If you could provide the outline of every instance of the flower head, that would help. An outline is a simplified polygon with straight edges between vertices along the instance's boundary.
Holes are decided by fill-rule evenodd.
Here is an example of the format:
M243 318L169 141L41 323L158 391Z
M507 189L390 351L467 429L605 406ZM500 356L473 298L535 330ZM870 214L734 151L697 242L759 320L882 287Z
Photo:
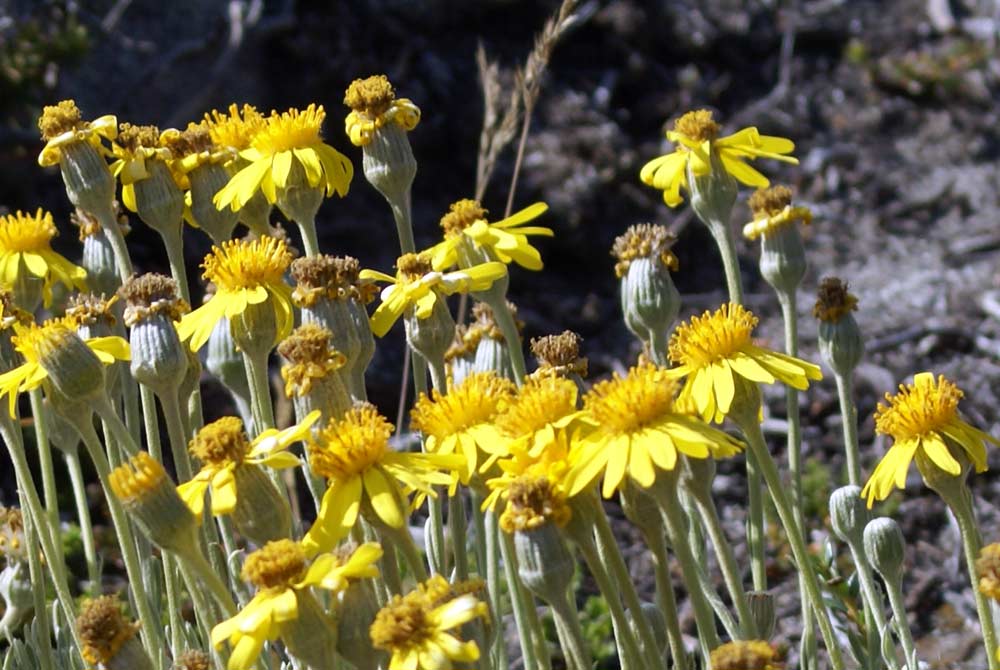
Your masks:
M465 199L452 204L449 211L441 220L440 224L444 232L445 240L431 248L433 268L443 270L454 266L467 267L476 263L478 259L498 260L506 264L513 262L530 270L540 270L543 266L540 253L528 240L529 235L553 236L553 231L545 227L523 225L547 211L548 207L545 203L536 203L499 221L491 223L486 220L487 211L476 201Z
M751 341L752 333L758 322L757 317L740 305L729 302L714 312L692 317L690 321L677 327L669 342L669 358L679 366L668 371L671 376L687 378L679 397L681 403L693 401L698 413L706 421L721 422L730 409L737 391L737 385L748 382L773 383L780 381L799 390L807 389L809 381L822 379L820 368L814 364L758 346Z
M251 441L245 433L242 421L235 417L224 417L203 427L189 444L189 450L203 465L200 471L189 481L177 487L178 493L194 514L200 519L204 509L206 491L211 490L211 511L213 515L230 514L236 508L237 498L236 470L246 464L282 469L301 465L299 458L287 451L290 446L306 439L312 426L320 417L320 411L313 411L298 424L283 430L268 429Z
M374 564L382 556L382 549L377 543L362 544L350 554L322 554L310 562L308 552L300 543L285 539L267 543L260 549L250 554L244 562L242 577L257 588L257 594L238 614L214 627L211 634L212 643L217 649L227 639L233 648L228 665L228 670L245 670L251 667L260 654L265 642L277 639L299 622L301 598L309 598L309 587L321 588L336 593L344 591L352 580L377 577L379 571Z
M26 274L39 278L43 283L43 302L46 307L51 306L53 285L58 282L68 288L86 289L86 270L73 264L51 248L51 241L58 233L51 214L40 208L32 215L18 211L14 214L0 217L0 267L2 271L0 282L7 286L17 286L19 276Z
M466 486L477 471L481 460L480 451L494 447L498 439L497 431L492 422L498 413L501 405L512 397L515 391L513 383L493 372L479 372L468 375L457 387L450 384L444 395L434 388L430 396L423 394L419 397L411 412L411 428L424 434L426 452L442 454L458 454L464 457L464 463L456 477Z
M385 335L392 326L405 311L412 308L418 319L425 319L431 315L436 301L443 295L486 290L497 280L506 275L506 266L499 262L487 262L461 270L444 273L433 269L430 255L407 253L397 259L397 272L395 277L372 270L362 270L359 275L361 279L369 279L389 283L381 292L381 303L371 318L371 327L374 334L380 337Z
M738 640L726 643L713 650L710 655L710 666L716 670L781 670L784 666L777 650L764 640Z
M812 213L808 208L799 206L793 207L791 203L791 191L786 186L777 186L758 189L749 199L748 204L755 219L744 226L743 233L746 238L751 240L772 234L782 228L800 222L807 224L811 223Z
M81 349L82 346L106 366L116 360L129 360L129 344L123 338L116 336L91 338L84 341L62 320L50 320L39 325L14 323L15 334L12 338L15 349L24 359L24 363L0 376L0 398L8 394L10 416L15 416L17 393L38 389L53 373L60 376L71 375L80 366L79 355L89 355ZM104 380L83 380L87 383L97 381L102 384Z
M239 152L249 148L256 134L265 125L265 119L252 105L246 104L240 107L234 103L229 105L226 114L213 109L210 113L205 114L202 123L207 129L214 144Z
M976 561L976 572L979 578L978 587L981 593L995 600L1000 600L1000 544L994 543L981 548L979 557Z
M328 488L322 500L316 521L306 537L307 544L321 548L329 547L348 534L355 523L363 504L383 523L393 528L402 528L407 516L407 495L411 490L434 496L433 485L449 485L454 475L440 470L457 470L464 462L461 456L441 454L417 454L393 451L388 442L394 428L372 405L363 405L348 410L340 419L332 419L325 428L307 441L309 463L313 472L328 481Z
M392 86L384 74L361 79L355 79L347 89L343 103L352 110L345 119L345 130L354 146L366 146L378 129L391 123L406 131L412 131L420 121L420 109L409 99L396 97Z
M437 575L418 585L416 590L402 596L398 595L378 613L370 630L373 646L392 652L388 670L450 670L453 662L470 663L478 660L480 651L474 641L463 642L448 632L478 617L487 617L489 608L472 593L457 594L444 577Z
M76 628L83 646L81 653L84 659L95 666L99 664L105 665L118 655L124 645L135 636L139 627L137 623L128 621L122 613L121 606L117 596L109 595L89 600L84 603L76 622Z
M580 346L582 339L578 333L567 330L557 335L549 335L532 339L530 345L531 350L538 362L538 369L531 375L538 376L553 375L565 377L571 375L587 376L588 368L588 358L580 356Z
M495 444L484 446L485 450L493 455L482 467L480 471L485 471L497 457L509 455L523 448L535 456L555 441L558 430L572 426L580 416L577 407L578 389L576 383L568 378L553 376L529 377L511 400L504 403L494 422L499 438Z
M787 155L794 150L794 144L789 140L779 137L760 135L755 127L745 128L729 136L717 138L721 128L708 110L699 110L686 113L675 122L674 129L666 133L666 138L677 145L675 152L650 160L641 170L640 181L663 191L663 198L668 206L675 207L682 201L681 188L688 189L688 168L696 176L707 176L713 169L713 156L717 158L722 168L737 180L747 185L761 188L769 186L769 179L743 161L762 157L797 164L799 160Z
M999 441L962 420L958 412L958 404L964 394L954 383L942 376L936 379L930 371L915 374L913 385L900 385L897 395L886 394L885 399L888 404L879 403L875 415L875 432L892 437L893 444L876 467L862 492L870 508L875 500L884 500L895 487L903 489L910 463L916 457L918 468L925 477L932 471L940 471L952 476L960 476L970 460L978 473L987 470L986 442L1000 446Z
M291 362L281 368L281 375L285 383L285 393L287 397L302 397L310 394L314 382L325 378L345 366L348 360L342 353L332 348L330 342L332 334L328 329L313 323L307 323L298 328L278 346L279 353Z
M190 339L191 350L199 350L208 340L217 322L224 317L230 319L243 313L248 307L269 301L274 313L277 326L276 342L287 337L293 326L293 312L291 298L291 287L285 283L283 277L293 257L285 242L272 237L264 236L254 240L231 240L223 243L221 247L214 246L203 262L204 278L216 285L216 292L208 302L183 317L177 328L182 341Z
M37 158L40 166L49 166L58 164L62 157L62 148L76 142L87 142L102 153L107 153L101 143L103 139L112 140L116 138L118 125L116 117L112 115L103 116L90 122L83 121L81 112L73 100L64 100L53 106L45 106L38 123L42 138L47 143Z
M111 171L122 183L122 203L131 211L137 211L135 183L151 177L149 161L169 161L172 156L172 151L160 142L161 134L157 126L122 123L117 137L111 148L112 153L116 160L111 164Z
M825 322L834 323L838 322L845 316L857 310L858 298L849 292L847 283L836 277L826 277L821 282L817 295L817 300L813 308L813 316L817 319Z
M655 482L657 469L672 470L676 467L678 452L692 458L724 457L734 455L743 445L726 434L681 411L674 403L677 386L666 370L649 363L632 367L624 378L618 375L594 385L584 398L584 414L596 428L581 441L574 469L570 476L570 493L575 494L588 486L604 471L603 496L608 498L619 488L626 477L646 489Z
M353 167L349 159L322 141L320 131L325 115L324 107L311 104L305 110L291 109L280 114L274 110L256 130L248 147L238 154L251 163L235 174L226 186L217 193L213 201L220 210L227 207L237 210L243 207L256 192L261 191L270 203L276 203L280 192L290 185L289 176L301 173L310 188L322 189L328 198L335 192L342 197L346 195L353 175Z
M625 233L615 239L611 252L618 260L615 266L615 274L620 279L625 277L632 262L640 258L656 259L664 267L675 272L679 269L679 261L670 249L677 238L665 227L646 223L630 226Z

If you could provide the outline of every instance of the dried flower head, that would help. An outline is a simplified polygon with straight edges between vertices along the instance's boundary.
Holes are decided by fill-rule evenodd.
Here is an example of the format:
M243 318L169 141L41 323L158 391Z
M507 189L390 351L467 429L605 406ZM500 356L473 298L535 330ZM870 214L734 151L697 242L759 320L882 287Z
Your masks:
M813 316L819 320L832 323L840 321L844 316L857 309L858 298L848 291L848 284L837 277L827 277L822 279L817 294L817 300L813 308Z

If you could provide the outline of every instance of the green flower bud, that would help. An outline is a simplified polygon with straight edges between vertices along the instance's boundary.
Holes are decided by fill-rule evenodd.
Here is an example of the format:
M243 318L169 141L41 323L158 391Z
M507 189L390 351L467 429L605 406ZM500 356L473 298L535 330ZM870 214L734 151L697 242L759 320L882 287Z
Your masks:
M336 656L338 636L337 623L318 602L313 594L308 589L295 589L295 595L297 602L297 618L283 626L281 638L290 654L300 661L305 666L313 668L330 668Z
M241 354L237 351L228 319L220 319L212 331L207 344L206 369L223 384L232 396L241 417L248 426L252 424L250 405L250 392L244 362Z
M632 226L614 241L611 254L618 259L614 269L620 281L620 296L626 326L643 342L656 341L659 351L665 350L667 335L676 319L680 308L680 296L672 280L670 272L678 270L678 261L670 250L675 238L665 227L648 224L640 224Z
M184 194L177 186L167 165L163 160L153 159L146 162L149 178L135 182L134 187L137 212L142 221L165 237L180 235L183 222L184 202Z
M78 208L71 216L71 222L79 227L79 237L82 243L81 265L87 272L87 287L96 294L113 295L121 285L112 244L107 232L100 226L96 218ZM123 235L128 233L128 224L120 225Z
M407 341L411 348L426 360L431 361L442 360L454 337L455 324L443 295L438 295L431 313L425 318L418 318L414 308L410 307L404 317L404 321Z
M776 621L775 598L770 592L762 591L750 591L746 594L751 615L758 637L764 639L771 639L774 632Z
M291 535L291 512L287 501L261 467L250 463L244 463L234 469L236 488L239 493L232 516L235 527L243 536L261 547L268 542L286 538Z
M652 603L643 600L640 604L642 614L647 621L653 633L657 648L656 652L658 656L666 653L668 647L667 628L665 616L658 606ZM630 609L627 613L628 618L634 629L635 625L633 612Z
M818 341L819 349L823 359L831 369L839 375L846 377L852 373L864 355L864 341L859 328L851 312L856 310L857 298L848 292L846 283L835 277L827 277L822 280L818 293L818 297L812 313L819 320Z
M369 629L379 609L371 583L365 580L351 582L341 596L339 611L337 646L338 652L360 670L378 670L380 662L384 660L384 653L375 649L372 644Z
M547 602L564 602L575 568L575 560L567 548L555 523L545 523L533 529L515 529L513 534L514 544L518 565L518 573L521 580L533 593Z
M902 577L903 562L905 555L905 542L900 528L897 522L889 518L883 517L874 519L867 524L863 533L863 538L865 553L872 565L887 582L898 582Z
M832 493L829 502L832 526L835 534L843 541L852 545L861 546L865 526L871 519L871 513L861 495L860 486L848 485L839 488Z

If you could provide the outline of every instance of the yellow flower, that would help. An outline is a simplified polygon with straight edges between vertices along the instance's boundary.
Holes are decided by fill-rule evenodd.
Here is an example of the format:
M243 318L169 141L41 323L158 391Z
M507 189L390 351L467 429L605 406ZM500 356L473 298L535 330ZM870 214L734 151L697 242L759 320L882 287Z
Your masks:
M713 155L720 161L723 169L736 179L746 185L763 188L769 186L769 179L743 161L762 157L797 164L799 160L787 155L795 149L794 144L789 139L759 134L756 127L748 127L726 137L717 138L720 128L707 109L685 113L675 122L674 129L666 133L667 139L678 145L673 153L658 157L645 164L640 173L640 181L661 190L665 203L672 208L682 203L681 188L689 189L687 171L689 167L694 176L704 176L711 173Z
M120 603L116 595L107 595L85 601L76 620L76 628L82 644L81 654L86 661L95 666L101 665L105 667L113 661L127 643L134 638L139 628L139 623L128 621L122 612Z
M602 493L607 499L619 488L626 476L643 488L651 487L656 478L656 469L674 470L679 452L691 458L726 457L736 454L742 447L741 443L726 434L681 411L675 404L676 384L665 369L646 363L631 368L625 378L615 374L613 378L595 384L584 398L584 414L596 428L580 442L574 468L570 475L570 493L574 495L589 486L603 470L604 474Z
M344 557L333 554L321 554L309 565L306 549L289 539L269 543L248 556L243 566L242 577L257 587L257 594L238 614L214 627L211 634L212 644L217 648L228 640L233 649L227 666L228 670L246 670L252 667L262 650L264 643L282 637L289 627L295 626L300 616L300 607L303 598L312 598L309 589L315 587L338 593L346 589L350 581L376 577L379 571L374 564L383 554L381 547L375 543L361 544L350 556Z
M255 135L265 124L265 118L252 105L244 104L241 108L234 103L228 107L227 113L221 113L214 109L209 113L205 114L202 124L207 129L214 144L231 149L237 152L243 151L249 148Z
M1000 601L1000 544L995 543L982 547L979 557L976 561L976 573L979 578L978 587L980 592L990 598Z
M49 320L40 325L13 323L15 334L11 339L16 349L26 361L20 366L0 375L0 398L8 394L10 416L15 416L17 394L37 388L48 378L54 366L65 367L73 362L62 360L67 356L76 356L70 340L79 336L62 320ZM103 364L109 365L116 360L130 360L128 341L118 336L88 338L84 343Z
M464 458L464 463L457 473L457 479L464 485L468 485L472 475L478 472L481 445L493 445L498 438L497 430L492 422L499 411L500 405L514 395L515 387L512 382L491 371L470 374L457 386L452 386L450 379L446 395L434 389L430 396L423 394L419 397L411 411L411 428L424 434L426 452L441 454L461 454ZM452 482L452 494L456 485Z
M52 298L51 289L53 284L58 282L69 288L74 287L81 291L86 290L86 270L73 264L52 249L50 245L52 239L58 234L51 213L39 208L33 216L19 211L14 214L0 217L0 282L7 286L16 286L19 275L25 272L43 280L43 300L46 307L50 306Z
M713 650L710 655L710 666L715 670L781 670L784 666L777 650L764 640L738 640L726 643Z
M101 153L108 153L102 144L102 139L113 140L117 135L118 122L114 115L106 115L89 122L83 121L80 111L73 100L64 100L54 106L45 106L39 121L39 128L46 143L38 158L39 166L50 166L58 164L61 160L63 147L76 142L88 142Z
M890 435L894 443L876 467L862 492L870 508L876 500L884 500L895 487L903 489L910 463L915 458L922 473L936 469L953 476L961 475L964 461L970 460L978 473L987 470L986 442L1000 446L999 441L962 420L958 412L958 404L964 393L953 383L940 375L936 381L932 373L923 372L915 375L913 385L901 385L896 396L885 395L888 405L879 403L875 415L876 433Z
M131 211L136 212L137 208L134 183L150 178L147 161L154 160L169 161L172 156L171 151L160 144L160 131L154 126L137 126L127 123L122 123L116 140L111 147L112 154L116 159L111 166L111 171L122 183L122 203Z
M377 130L391 122L406 131L412 131L420 121L420 110L411 100L404 98L396 98L393 88L384 74L363 79L355 79L347 89L343 103L352 109L345 119L345 130L354 146L364 146L368 144Z
M480 653L475 641L463 642L449 631L480 617L488 617L488 608L471 593L458 594L441 575L435 575L404 596L397 595L377 614L370 630L373 646L392 652L388 670L452 670L453 662L470 663L477 661Z
M528 240L529 235L554 236L550 228L522 225L547 211L548 207L545 203L535 203L503 220L491 223L486 220L487 211L475 200L464 199L451 205L449 213L442 218L440 224L444 231L445 240L430 249L433 267L441 271L455 265L466 268L480 260L498 260L506 264L513 262L530 270L540 270L543 266L540 253Z
M743 227L743 234L746 238L752 240L762 236L767 236L784 227L799 222L808 225L812 220L812 214L809 208L800 206L792 207L791 202L791 191L787 187L779 185L771 188L759 189L749 198L748 204L755 219Z
M196 516L200 519L203 513L206 490L211 489L211 514L216 515L231 514L237 505L236 469L245 464L250 464L280 469L295 467L301 465L300 459L287 451L290 446L305 439L314 423L320 418L320 411L316 410L307 415L300 423L283 430L268 429L250 441L244 431L242 421L234 417L225 417L203 427L189 445L190 452L203 463L202 469L189 481L177 487L178 494Z
M443 295L486 290L498 279L506 275L506 266L499 262L488 262L457 271L444 273L433 270L429 255L408 253L398 258L396 277L373 270L361 270L359 278L386 282L390 284L381 291L381 303L371 318L371 327L374 334L380 337L384 336L392 326L407 309L414 308L417 319L423 319L429 317L437 300Z
M571 449L574 439L570 429L561 428L553 431L547 441L541 442L533 449L528 449L524 443L511 445L508 457L501 459L497 463L502 474L487 481L490 492L482 505L482 510L494 509L500 501L506 504L500 520L505 533L515 530L529 530L551 522L563 527L572 516L567 500L572 496L570 474L576 461Z
M303 171L308 186L323 189L328 198L335 192L342 197L346 195L353 175L353 167L349 159L322 141L320 130L325 114L323 107L312 104L304 110L292 109L280 114L274 110L254 135L249 148L242 150L239 155L251 163L239 171L216 195L213 201L219 209L230 207L234 210L242 208L256 192L262 192L270 204L277 201L279 191L284 189L293 170Z
M677 401L683 405L692 401L698 413L706 421L721 422L729 411L739 384L757 382L771 384L780 381L799 390L807 389L809 381L822 379L821 368L811 363L755 345L750 338L758 318L740 305L727 303L713 313L706 312L677 327L669 342L669 358L680 365L667 373L672 377L688 377Z
M449 485L453 475L439 470L454 470L463 467L463 458L456 455L407 453L395 451L387 444L394 428L372 405L363 405L349 410L339 419L334 419L317 435L307 440L309 464L315 474L328 480L329 486L322 500L316 521L304 539L308 545L322 549L333 545L350 532L364 503L384 523L393 528L402 528L407 515L407 496L409 491L418 491L434 497L433 485Z
M216 292L208 302L183 317L178 325L178 332L182 340L190 340L191 349L197 351L205 344L218 321L223 318L232 318L243 313L248 307L269 301L274 311L277 327L276 342L287 337L292 328L294 320L290 286L285 283L283 277L291 262L292 255L284 241L266 236L253 240L232 240L223 243L221 248L214 246L203 262L203 278L215 284Z

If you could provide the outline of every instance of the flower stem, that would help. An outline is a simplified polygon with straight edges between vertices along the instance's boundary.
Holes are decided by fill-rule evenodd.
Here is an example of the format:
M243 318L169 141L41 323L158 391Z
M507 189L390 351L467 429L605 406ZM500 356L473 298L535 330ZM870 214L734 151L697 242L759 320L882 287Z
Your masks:
M56 487L48 426L48 415L43 407L41 389L37 388L29 392L31 409L34 420L34 429L45 503L45 507L48 519L47 527L57 534L53 538L56 548L61 551L62 547L58 532L60 522L58 504L58 495Z
M719 249L723 263L730 302L740 305L743 301L743 291L735 237L732 227L728 221L706 221L707 226Z
M579 620L579 615L567 592L563 594L563 598L549 601L550 606L557 628L561 645L566 656L570 670L589 670L593 664Z
M74 448L65 452L64 456L71 483L81 534L89 581L94 585L100 584L100 573L90 512L85 483L78 450Z
M31 516L24 504L24 495L19 495L22 508L22 517L25 521L24 534L29 567L29 576L32 587L35 615L35 624L38 628L38 636L42 643L36 651L38 655L40 664L40 670L54 670L54 662L52 648L49 642L51 633L45 589L46 579L40 558L38 540L40 529ZM5 623L1 627L10 644L12 633ZM5 615L15 609L8 605Z
M861 486L861 478L858 435L858 414L853 395L853 377L849 375L834 374L837 387L839 403L842 417L843 440L844 440L849 483L856 486Z
M140 449L129 430L121 420L112 406L108 398L104 396L97 399L94 403L93 408L103 422L110 435L106 435L106 439L115 443L118 448L124 451L125 459L139 453Z
M251 397L251 410L254 421L252 433L254 437L275 426L268 374L267 356L266 352L261 360L245 350L242 354L247 375Z
M733 415L747 440L750 451L755 457L783 525L799 571L804 577L807 594L813 608L830 660L831 667L835 670L844 670L844 664L839 643L832 627L829 613L823 600L818 578L808 552L802 533L797 525L792 507L786 495L778 470L769 452L755 414L751 417L748 411L745 416Z
M411 192L408 188L404 194L387 199L392 211L400 244L401 254L412 253L416 250L412 226Z
M678 616L676 600L669 570L669 557L667 546L662 527L659 523L651 522L647 528L641 528L646 543L653 555L655 570L656 590L659 608L663 614L667 625L667 633L674 670L688 670L688 660Z
M177 282L178 287L181 298L190 304L190 293L183 250L182 227L178 227L176 231L172 231L167 234L161 234L167 254L172 278Z
M485 541L485 550L486 560L485 567L479 566L480 574L485 574L489 596L492 615L496 621L501 621L503 617L503 603L500 585L500 558L498 517L493 511L479 512L482 502L482 497L473 489L473 497L476 513L474 518L481 519ZM502 627L494 627L493 640L495 667L499 669L508 667L506 647L506 641L503 634Z
M536 638L540 631L536 631L532 626L529 619L529 611L534 609L532 598L518 577L518 570L512 536L506 533L500 533L502 555L506 579L516 626L518 633L518 639L522 653L523 667L528 668L542 668L538 652L538 646ZM547 659L547 653L541 655Z
M754 590L761 591L767 591L767 582L764 540L764 514L763 483L759 465L755 454L748 452L746 456L746 463L748 494L748 514L746 530L748 549L750 555L752 579Z
M176 389L162 394L159 398L165 421L176 473L179 481L186 482L193 478L192 466L188 452L186 434L183 418L181 413L178 395Z
M500 328L508 350L516 384L520 387L526 374L526 370L521 338L509 305L505 298L491 300L490 306L493 312L495 321ZM493 292L485 292L487 296L493 296Z
M886 631L886 622L883 603L873 575L871 564L864 552L863 545L848 538L847 542L855 568L865 608L865 620L869 629L874 630L875 646L876 653L881 653L882 646L881 641L883 631ZM898 667L894 658L889 658L889 666L893 670ZM909 631L906 622L904 608L902 621L908 635ZM890 580L884 580L887 590L891 590ZM899 619L899 614L893 606L894 615ZM893 598L890 594L890 605ZM918 670L914 668L909 670Z
M469 580L469 561L466 543L467 533L467 522L464 507L461 496L461 490L457 490L454 496L449 496L449 526L451 534L457 579L463 581Z
M900 580L886 580L886 589L895 622L895 628L904 652L906 670L919 670L920 667L914 642L909 625ZM885 622L884 616L881 617L880 630L884 630ZM987 655L995 659L995 653ZM993 645L990 649L997 649Z
M318 239L315 221L315 215L311 219L302 221L296 220L295 222L300 231L306 256L315 256L320 254Z

